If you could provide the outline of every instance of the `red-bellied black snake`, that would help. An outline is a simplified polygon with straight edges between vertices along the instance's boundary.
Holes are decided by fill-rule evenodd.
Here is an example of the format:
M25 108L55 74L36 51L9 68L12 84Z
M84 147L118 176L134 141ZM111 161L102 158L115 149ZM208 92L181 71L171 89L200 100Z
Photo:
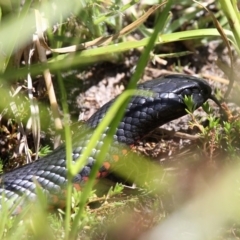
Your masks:
M138 85L138 89L151 91L153 94L150 96L133 96L125 111L125 114L118 127L114 136L113 146L117 143L122 143L128 145L134 144L138 140L156 128L170 121L187 114L186 111L186 106L183 100L185 96L192 96L193 102L196 108L200 107L207 100L212 97L212 90L209 84L205 81L201 79L189 76L181 75L170 75L143 83ZM34 162L1 175L0 196L3 192L6 200L12 199L17 200L23 195L30 199L35 199L36 195L35 191L36 187L36 180L46 193L54 194L60 192L63 185L66 185L67 180L66 175L67 173L65 155L65 146L61 146L50 154ZM100 138L96 148L92 149L92 155L88 158L87 163L75 177L73 182L83 186L95 162L96 157L99 152L104 139L107 135L108 128ZM85 146L91 135L90 131L80 130L76 132L74 137L72 157L74 161L80 157L83 146ZM112 100L99 109L93 116L89 118L86 124L90 129L95 129L104 116L114 100ZM105 176L109 170L103 165L99 170L98 177ZM110 164L114 161L111 157L111 148L106 161ZM116 151L116 146L113 150Z

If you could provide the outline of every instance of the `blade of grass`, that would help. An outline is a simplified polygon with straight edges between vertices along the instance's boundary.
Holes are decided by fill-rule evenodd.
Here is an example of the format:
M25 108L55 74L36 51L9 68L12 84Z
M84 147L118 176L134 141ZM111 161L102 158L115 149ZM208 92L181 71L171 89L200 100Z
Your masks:
M18 17L19 23L19 27L16 35L12 38L8 38L8 41L9 53L5 55L7 57L4 60L4 65L3 63L1 71L4 72L9 63L11 56L18 41L20 33L21 33L22 29L24 26L25 19L28 13L30 8L31 2L30 0L26 0L24 5Z
M219 32L221 36L223 41L227 47L230 60L231 69L231 73L229 78L230 80L230 84L229 82L228 88L225 94L225 98L227 98L229 94L230 93L234 83L233 72L233 57L230 44L227 37L224 32L222 27L218 21L215 17L215 15L208 9L202 5L198 2L194 0L192 0L202 6L210 15L216 28Z
M134 94L136 94L136 90L126 90L123 94L122 93L111 107L104 118L99 125L95 131L94 131L92 136L88 143L87 148L83 151L79 160L77 160L76 164L71 166L71 175L73 176L77 174L80 170L86 163L87 158L91 154L92 150L96 145L101 135L105 130L109 126L108 136L104 139L104 143L99 154L95 163L91 171L88 181L85 186L82 193L80 202L79 209L74 219L72 226L71 235L71 239L75 239L78 228L78 225L83 213L84 208L90 193L94 184L96 175L108 151L113 135L115 132L119 122L121 119L123 114L118 114L122 112L125 108L121 106Z
M220 2L222 10L227 18L232 31L236 40L236 44L235 47L239 54L240 48L240 20L239 11L237 7L237 2L235 1L231 1L221 0L218 2ZM227 98L229 95L233 87L234 81L234 80L236 77L236 75L233 68L234 68L232 58L231 60L231 64L230 73L228 76L229 80L230 80L227 91L225 92L225 96L223 97ZM230 52L232 51L230 50L229 50Z
M108 56L113 54L131 50L135 48L144 47L148 44L149 38L145 38L139 41L133 41L125 42L97 48L98 49L90 49L74 54L75 55L69 54L60 55L48 61L48 64L35 64L31 66L31 70L30 72L32 76L35 76L46 69L50 69L50 71L57 71L61 66L61 70L68 69L67 68L81 65L82 66L98 62L108 58ZM219 32L214 28L209 29L200 29L161 35L159 35L159 39L156 41L156 45L161 44L173 42L180 41L210 37L220 37ZM27 67L23 67L14 71L7 71L0 75L1 78L9 79L24 77L28 71ZM225 29L224 31L230 42L234 45L236 45L234 37L231 31Z
M139 41L131 41L115 44L110 45L94 49L84 50L80 52L73 56L79 56L76 58L81 59L82 60L81 64L86 64L91 62L87 59L89 58L93 58L95 62L96 61L96 57L99 56L107 54L112 54L127 51L132 49L146 46L149 41L150 38L145 38ZM156 41L156 45L166 43L179 41L190 40L208 37L220 36L218 31L214 28L215 29L205 29L191 30L187 31L168 34L161 35L160 33L158 36L158 40ZM72 55L68 54L64 55L59 55L56 60L64 60L65 62L67 57L69 61L71 61ZM227 35L229 39L234 40L233 36L231 31L227 30L225 30L225 34ZM49 63L53 62L55 60L50 60ZM72 61L71 64L75 64ZM80 63L80 60L79 61L78 63Z
M150 53L154 46L158 36L159 32L161 32L164 26L170 10L172 4L172 0L167 2L167 3L162 13L157 22L156 26L152 35L148 42L148 43L143 53L140 58L135 71L130 81L127 89L130 90L136 88L137 82L140 78L146 65L147 65ZM121 107L122 108L117 108L116 104L121 100L122 96L120 96L113 105L110 109L114 109L119 112L115 117L114 121L109 125L110 129L108 133L108 140L104 144L102 151L99 157L101 158L96 161L103 161L112 140L114 134L119 123L123 116L129 100L124 102ZM71 234L72 240L76 237L78 226L79 221L82 215L83 210L87 199L86 199L89 193L92 188L95 176L91 176L91 178L86 184L86 190L84 189L83 193L84 199L81 199L81 204L80 202L79 210L73 222ZM96 130L103 128L108 121L109 114L108 112ZM98 169L96 165L95 169L96 173L93 172L92 174L96 174ZM85 151L91 151L88 146L86 150L82 153L84 154ZM81 159L82 163L86 161L86 159ZM98 139L101 138L99 134Z
M227 18L232 31L236 40L236 42L239 49L240 47L240 28L239 13L237 9L237 12L235 11L237 8L237 6L234 7L232 1L226 0L219 0L220 5L221 3L221 8ZM236 2L233 3L236 4Z
M72 176L75 176L83 167L86 163L87 156L88 157L89 157L91 153L93 148L96 147L97 144L101 135L105 132L106 128L111 125L111 122L116 121L117 118L118 120L118 115L119 111L121 111L123 105L126 101L128 99L132 96L136 94L140 95L145 93L146 96L146 92L142 91L131 90L127 90L122 93L110 108L106 115L99 125L94 131L91 138L88 143L86 150L85 150L81 153L81 157L77 160L75 164L72 165L70 169ZM117 124L118 124L121 119L120 117L120 119Z
M69 123L68 111L67 98L66 89L65 91L63 80L61 75L59 71L57 74L58 84L59 84L62 98L62 105L64 116L64 128L66 140L66 166L68 170L67 173L67 178L68 182L66 190L66 200L65 221L65 239L69 239L69 235L71 219L71 205L72 201L71 195L72 197L72 188L73 186L72 181L73 175L72 175L70 170L72 166L72 144L71 131Z

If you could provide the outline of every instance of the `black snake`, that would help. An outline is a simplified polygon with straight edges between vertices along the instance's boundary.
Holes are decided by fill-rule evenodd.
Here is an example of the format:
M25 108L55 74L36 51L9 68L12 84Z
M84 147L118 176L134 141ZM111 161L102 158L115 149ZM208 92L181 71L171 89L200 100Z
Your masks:
M133 96L125 111L125 114L118 127L114 136L114 140L107 157L105 161L110 163L113 161L111 153L117 153L116 143L122 143L128 145L134 144L138 140L156 128L170 121L187 114L186 111L186 106L183 100L185 96L191 96L196 108L200 107L209 98L213 99L211 86L205 81L194 77L182 75L170 75L143 83L138 85L138 89L151 91L153 96ZM67 171L65 157L65 147L64 144L47 156L40 159L34 162L1 175L0 195L4 194L6 200L12 199L14 202L24 195L29 199L35 199L36 195L35 190L36 186L33 178L40 184L46 193L56 193L60 192L62 187L67 182L66 175ZM75 177L74 182L82 186L86 180L90 173L91 169L95 162L96 157L100 150L104 139L107 135L108 128L100 138L96 148L92 149L92 154L88 159L87 163ZM83 146L88 142L91 135L90 130L80 130L76 132L73 141L73 150L72 154L73 162L80 157ZM103 106L94 114L89 119L85 124L91 129L96 128L104 116L114 100L112 100ZM104 176L110 170L103 165L99 170L98 177Z

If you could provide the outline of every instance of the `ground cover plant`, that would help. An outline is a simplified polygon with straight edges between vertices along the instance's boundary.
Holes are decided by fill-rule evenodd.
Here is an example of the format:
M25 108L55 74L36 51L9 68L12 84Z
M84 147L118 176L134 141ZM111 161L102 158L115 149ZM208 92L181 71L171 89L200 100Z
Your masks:
M38 198L37 204L26 206L20 215L13 216L3 199L0 226L0 235L2 239L153 239L239 238L239 130L240 126L238 116L238 59L240 39L239 35L240 21L237 1L178 1L68 1L56 1L40 2L27 0L22 2L16 1L0 1L1 11L0 46L1 78L1 122L0 128L1 146L0 150L3 172L27 163L49 153L53 148L61 143L61 138L65 141L69 183L66 189L65 209L57 209L52 212L46 211L46 197L39 186L37 190ZM113 185L117 180L104 180L95 189L95 176L104 159L110 145L114 131L110 131L88 181L82 192L76 191L70 182L85 164L87 157L107 125L114 129L122 117L130 96L136 93L135 88L138 81L156 77L167 72L197 74L210 80L220 100L226 101L222 106L222 113L215 105L205 104L200 112L195 114L191 99L185 99L189 114L188 120L183 120L184 127L176 130L174 135L161 136L156 131L132 149L136 159L141 163L140 170L145 176L135 180L136 188L123 181L119 184ZM72 136L76 128L70 124L80 118L76 112L82 112L81 119L86 120L94 109L122 91L123 87L127 89L112 107L93 135L81 157L74 166L71 162ZM75 106L75 93L79 94L79 105ZM95 96L91 97L83 94L88 91ZM107 97L106 90L110 90L111 94ZM174 125L182 125L181 120ZM148 158L153 159L149 164Z

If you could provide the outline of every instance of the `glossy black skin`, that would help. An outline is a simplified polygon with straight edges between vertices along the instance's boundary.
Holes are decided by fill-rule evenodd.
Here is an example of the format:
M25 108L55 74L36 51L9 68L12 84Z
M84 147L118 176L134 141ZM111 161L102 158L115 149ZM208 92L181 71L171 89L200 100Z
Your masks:
M116 141L128 144L132 144L156 128L164 124L187 114L186 111L186 106L183 100L185 96L192 96L196 108L200 107L211 95L211 88L207 82L198 78L182 75L170 75L165 77L146 82L138 85L138 89L153 91L153 97L145 97L137 96L133 97L127 109L124 117L120 124L115 137ZM97 111L88 121L88 125L94 129L104 116L107 110L114 100L112 100Z
M183 100L185 95L192 96L196 108L200 107L207 99L211 98L211 88L206 81L193 77L182 75L171 75L146 82L138 85L138 89L148 90L153 93L152 97L133 96L126 110L125 115L120 123L115 135L113 144L110 150L106 161L112 162L111 152L116 152L116 143L120 142L129 145L134 143L156 128L170 121L178 118L187 114L185 110L186 108ZM1 176L0 196L4 192L6 199L17 199L24 194L30 199L36 199L34 178L40 184L47 193L57 193L61 191L62 185L66 184L66 175L65 148L64 145L53 151L50 155L32 163L16 169ZM87 163L75 178L74 181L82 185L89 174L106 135L108 128L99 141L98 146L92 150L92 154L88 159ZM91 132L84 128L74 135L73 161L75 161L80 155L83 148L91 136ZM114 99L99 109L86 123L90 128L94 129L102 119L110 106ZM107 170L102 167L99 172Z

